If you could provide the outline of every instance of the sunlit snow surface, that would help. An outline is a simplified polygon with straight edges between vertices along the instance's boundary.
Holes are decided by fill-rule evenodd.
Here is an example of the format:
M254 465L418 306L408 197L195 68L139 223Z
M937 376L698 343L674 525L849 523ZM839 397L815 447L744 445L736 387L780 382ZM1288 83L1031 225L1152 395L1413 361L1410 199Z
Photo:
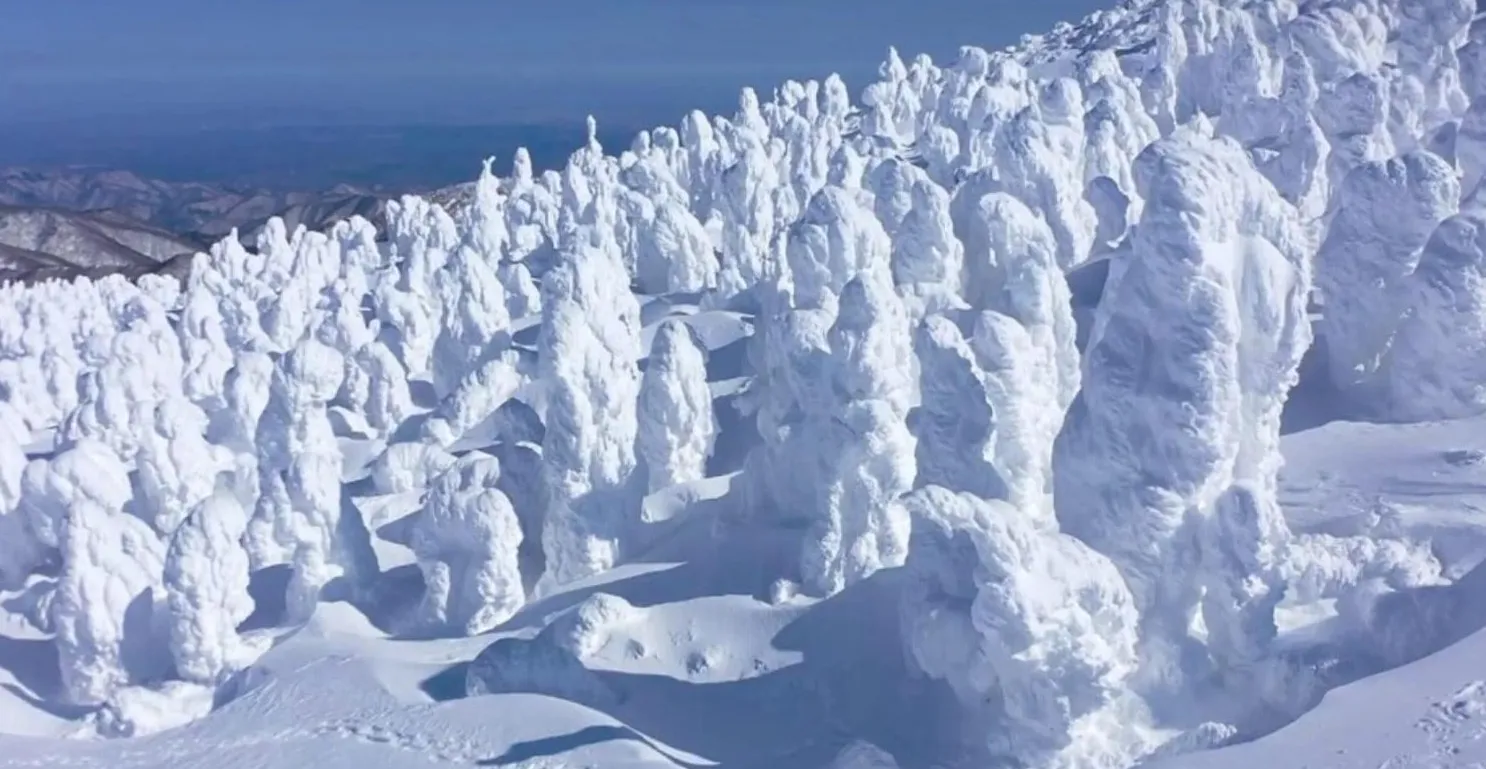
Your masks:
M1131 766L1473 767L1485 760L1486 684L1480 683L1486 606L1486 38L1469 0L1236 3L1137 2L996 54L968 47L947 67L893 53L855 103L838 77L743 94L731 119L692 114L608 156L593 136L562 171L536 175L523 151L502 180L486 166L466 207L451 211L412 196L388 206L385 244L362 219L316 234L270 222L252 245L228 239L198 258L187 282L102 280L0 290L0 766L191 767L493 766L838 769L1120 769Z

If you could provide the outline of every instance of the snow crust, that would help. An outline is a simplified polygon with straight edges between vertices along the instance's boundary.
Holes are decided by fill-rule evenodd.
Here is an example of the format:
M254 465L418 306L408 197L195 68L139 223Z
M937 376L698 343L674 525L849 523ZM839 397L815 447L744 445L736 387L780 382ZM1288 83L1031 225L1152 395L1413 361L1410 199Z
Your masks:
M7 618L0 673L68 729L155 746L118 765L168 765L174 743L271 710L344 712L313 688L348 681L387 715L412 704L455 722L546 698L582 705L550 717L632 742L619 766L1122 768L1261 737L1315 707L1327 690L1469 637L1486 537L1478 520L1486 418L1486 155L1482 28L1466 0L1241 3L1136 0L1002 52L966 48L949 64L892 52L855 104L839 76L743 93L731 118L692 113L607 155L595 125L562 169L537 173L523 150L502 179L485 160L468 206L452 210L413 195L387 205L386 243L360 218L321 234L270 222L251 245L233 234L197 258L184 285L114 278L0 287L0 587ZM424 753L417 740L371 731L355 716L284 739L368 743ZM1358 479L1397 461L1425 472L1363 494ZM489 763L466 743L428 753L443 764ZM1365 426L1417 448L1441 435L1456 443L1395 456ZM531 754L504 762L532 769L570 765ZM653 730L706 756L686 756L648 736ZM1323 477L1311 464L1356 455ZM51 656L16 662L34 643Z

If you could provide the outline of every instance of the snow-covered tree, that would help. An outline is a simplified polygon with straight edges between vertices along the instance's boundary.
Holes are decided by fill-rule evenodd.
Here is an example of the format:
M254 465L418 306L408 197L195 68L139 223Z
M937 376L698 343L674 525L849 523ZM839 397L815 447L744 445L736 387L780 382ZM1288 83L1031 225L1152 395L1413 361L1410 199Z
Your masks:
M1049 532L1038 520L1007 504L931 486L915 492L898 503L911 516L913 531L906 565L907 585L900 603L904 641L910 661L923 674L945 681L983 725L993 754L1009 763L1026 766L1118 765L1138 756L1143 745L1079 738L1112 727L1118 716L1111 704L1125 696L1126 680L1137 670L1137 605L1111 561L1071 536Z
M341 451L326 413L326 406L339 388L344 372L343 357L333 349L309 337L280 360L274 371L269 402L259 422L255 439L261 492L244 540L255 568L287 562L294 568L288 589L289 614L299 619L308 618L323 587L346 569L352 582L367 575L355 573L367 564L359 543L342 540Z
M499 485L501 465L494 457L474 454L460 460L433 481L424 509L417 517L411 531L411 544L424 578L425 590L420 615L433 628L472 636L490 630L511 617L524 603L525 595L517 554L524 535L516 514Z
M580 242L544 280L543 324L538 343L540 378L546 390L546 429L543 450L552 495L542 537L547 569L543 585L553 587L609 569L622 557L624 538L639 508L631 477L635 470L636 408L639 389L640 328L638 303L628 289L627 275L617 254L603 246Z
M1315 258L1316 287L1324 304L1319 329L1332 382L1365 408L1371 382L1406 310L1404 285L1419 263L1420 253L1439 222L1455 211L1461 193L1455 171L1437 155L1420 150L1381 162L1363 164L1349 173L1337 195L1336 211L1327 236Z
M250 660L251 649L241 640L236 629L251 615L255 604L249 593L249 559L240 542L249 517L236 497L221 490L199 504L181 526L176 529L165 554L163 580L167 607L170 650L177 674L188 681L214 686Z
M925 319L914 332L914 351L920 366L921 403L910 415L909 424L916 438L917 487L934 485L956 492L967 492L986 499L1006 499L1008 483L995 469L993 450L999 414L990 400L983 372L972 349L957 326L945 316L935 315Z
M828 335L830 396L819 404L823 408L807 422L808 437L815 442L816 498L802 553L801 574L805 587L818 595L831 595L883 568L901 565L906 552L909 522L895 499L911 489L915 478L915 441L905 422L914 394L912 374L902 363L912 358L911 339L906 312L893 289L886 271L880 267L853 278L842 290L837 318Z
M1136 179L1147 206L1127 253L1118 254L1087 352L1084 384L1058 440L1055 473L1057 518L1066 530L1112 560L1130 586L1141 614L1145 664L1158 676L1182 676L1174 657L1199 603L1210 627L1240 625L1244 633L1211 635L1208 649L1222 665L1243 663L1273 630L1272 604L1284 588L1278 569L1287 530L1275 504L1280 410L1310 339L1305 309L1309 286L1304 236L1295 211L1251 165L1237 142L1212 138L1198 127L1187 127L1149 147L1136 162ZM1217 530L1213 540L1229 543L1217 551L1194 547L1193 537ZM1245 505L1228 490L1237 482L1252 490L1254 503Z
M689 326L680 319L668 319L657 328L639 393L637 446L636 451L640 465L646 475L647 490L651 493L672 485L702 479L717 427L707 382L706 359Z
M126 466L108 446L85 439L46 465L48 496L44 503L59 513L56 522L63 567L51 605L51 619L56 635L64 697L75 705L102 705L117 689L162 673L169 657L163 654L153 618L164 564L165 544L145 522L125 512L131 496Z
M1456 215L1442 222L1426 244L1414 271L1403 281L1401 301L1406 313L1379 368L1385 396L1384 413L1390 418L1405 421L1421 421L1464 417L1486 412L1486 216L1476 213Z

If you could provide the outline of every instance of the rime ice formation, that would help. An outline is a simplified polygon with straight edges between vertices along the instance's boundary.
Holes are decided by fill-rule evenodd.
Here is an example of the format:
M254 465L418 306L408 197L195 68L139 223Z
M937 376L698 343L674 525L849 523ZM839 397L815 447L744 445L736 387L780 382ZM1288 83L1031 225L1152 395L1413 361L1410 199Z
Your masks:
M610 639L612 632L643 616L641 611L620 597L604 593L597 593L590 596L572 610L563 614L544 630L544 636L582 660L598 652Z
M689 327L684 321L673 319L662 323L656 333L640 389L638 410L639 422L636 451L640 467L646 475L647 491L654 492L666 487L704 478L706 462L717 427L707 380L705 353L699 348Z
M166 546L147 524L123 511L130 494L124 463L107 447L86 440L53 461L50 473L60 497L50 501L65 507L58 527L63 568L51 607L61 667L63 693L73 705L103 704L120 688L151 678L169 664L161 659L162 646L152 616L159 593Z
M1059 410L1067 408L1079 386L1079 358L1075 342L1077 334L1067 285L1056 263L1056 245L1051 231L1036 213L1015 198L997 191L976 198L978 184L972 181L960 189L962 212L958 232L966 244L965 296L972 309L1006 314L1027 329L1042 360L1036 362L1040 377L1051 383Z
M543 578L552 586L607 570L620 559L627 527L637 520L638 504L632 485L635 468L636 400L640 390L639 305L630 293L619 257L608 249L583 243L544 279L544 320L539 346L541 378L547 390L543 455L552 496L542 535L547 571Z
M247 554L240 542L247 525L247 514L237 499L225 491L217 493L199 504L171 538L165 557L163 580L169 616L169 642L177 673L186 681L213 685L251 659L236 630L253 612L254 603L248 592L250 572Z
M973 765L1058 769L1112 767L1266 727L1313 698L1322 676L1295 671L1319 625L1293 635L1275 619L1338 614L1345 632L1396 657L1395 631L1371 607L1391 593L1443 585L1458 565L1397 513L1347 535L1291 531L1279 496L1280 419L1313 337L1320 379L1303 383L1349 419L1403 422L1479 418L1486 408L1486 36L1468 0L1235 3L1137 0L1000 53L965 47L950 63L890 53L856 105L839 76L743 93L728 118L693 112L607 156L591 119L587 139L561 168L539 172L521 149L504 179L485 161L466 205L406 196L386 206L386 241L363 219L317 234L272 219L249 247L234 233L195 259L186 281L103 279L0 286L0 598L56 645L64 700L97 710L94 725L117 737L179 723L234 695L262 647L237 632L248 613L316 629L343 609L433 636L497 633L525 604L654 560L745 560L768 605L730 594L723 609L829 615L892 594L901 637L910 674L928 676L974 735ZM469 666L470 692L539 692L600 706L616 700L588 663L667 664L665 648L712 633L710 618L660 644L641 636L691 602L648 606L639 590L524 619ZM884 763L867 738L914 766L948 764L852 724L819 739L847 765ZM917 686L872 697L887 722L918 705ZM706 648L693 675L731 671L728 648ZM288 571L284 607L261 590L272 566ZM1169 702L1189 703L1208 724L1171 724ZM404 606L397 586L422 578Z
M1123 683L1136 669L1137 605L1111 561L1070 536L1047 532L1035 518L1006 504L930 486L904 498L914 526L907 569L909 585L900 604L907 650L915 665L927 675L946 681L970 710L988 721L985 728L1000 759L1015 764L1045 766L1115 765L1132 757L1089 755L1057 761L1052 755L1090 750L1073 739L1121 695Z
M1461 190L1455 173L1444 160L1427 151L1419 150L1387 160L1362 164L1350 172L1337 195L1336 211L1325 241L1316 256L1316 285L1324 306L1320 328L1329 369L1334 385L1362 400L1372 392L1371 383L1406 311L1404 285L1419 263L1421 252L1437 225L1456 210Z
M474 635L490 630L512 616L524 602L525 596L517 553L522 540L522 528L509 500L499 487L501 464L493 457L473 456L458 461L432 481L427 504L412 526L411 544L424 577L425 589L421 614L424 620L437 629L449 628L463 635Z
M1305 318L1309 274L1296 210L1251 166L1235 141L1211 138L1199 128L1184 128L1144 150L1136 165L1138 187L1148 202L1134 238L1112 272L1087 353L1085 382L1059 439L1055 477L1058 518L1065 529L1112 559L1130 586L1142 615L1142 634L1147 644L1181 644L1198 601L1209 629L1222 629L1208 637L1209 651L1224 664L1251 661L1274 631L1272 608L1283 593L1279 546L1289 533L1274 501L1280 411L1310 338ZM1147 646L1145 665L1160 667L1163 653ZM1224 546L1192 548L1209 535Z
M390 446L371 464L370 478L376 489L385 494L399 494L428 488L432 481L455 463L455 457L438 446L421 443L398 443Z
M1380 368L1388 416L1403 421L1424 421L1462 417L1486 413L1486 217L1476 213L1456 215L1442 222L1426 244L1415 267L1402 284L1400 294L1405 313Z
M883 568L901 565L905 556L909 524L894 499L911 489L915 476L915 444L905 420L914 394L911 373L901 364L912 355L907 315L887 277L881 268L861 273L842 288L837 317L827 335L829 389L811 426L817 445L814 510L801 559L802 583L816 594L833 594Z
M292 615L308 617L322 588L350 564L338 541L342 515L340 475L342 454L324 409L339 388L344 374L343 359L337 351L313 339L307 339L282 357L274 372L269 403L259 421L256 437L262 495L247 529L246 542L256 568L286 562L293 566L287 598Z
M449 446L494 415L499 408L510 401L528 381L518 353L512 350L506 350L482 362L462 377L424 426L423 433L442 446Z
M984 373L971 347L958 327L945 316L930 316L916 329L913 348L921 369L922 404L910 415L910 425L917 440L916 455L917 468L916 487L936 486L955 491L965 491L985 499L1005 499L1008 495L1008 481L996 470L994 445L1000 415L991 399Z

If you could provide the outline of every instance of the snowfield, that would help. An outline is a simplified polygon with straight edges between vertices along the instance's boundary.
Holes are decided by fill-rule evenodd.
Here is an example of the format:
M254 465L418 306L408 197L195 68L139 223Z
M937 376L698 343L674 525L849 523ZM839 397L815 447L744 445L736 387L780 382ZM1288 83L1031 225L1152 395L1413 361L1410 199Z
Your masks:
M319 234L272 221L250 245L232 235L196 259L183 285L158 277L0 286L0 766L120 769L496 766L524 769L1101 769L1247 766L1479 768L1486 756L1486 127L1486 29L1470 0L1136 1L999 53L966 47L950 65L893 53L854 103L840 78L784 84L766 99L746 89L732 118L693 114L610 155L591 137L560 172L535 173L524 151L500 179L487 161L468 204L451 210L413 196L387 206L387 243L361 218Z

